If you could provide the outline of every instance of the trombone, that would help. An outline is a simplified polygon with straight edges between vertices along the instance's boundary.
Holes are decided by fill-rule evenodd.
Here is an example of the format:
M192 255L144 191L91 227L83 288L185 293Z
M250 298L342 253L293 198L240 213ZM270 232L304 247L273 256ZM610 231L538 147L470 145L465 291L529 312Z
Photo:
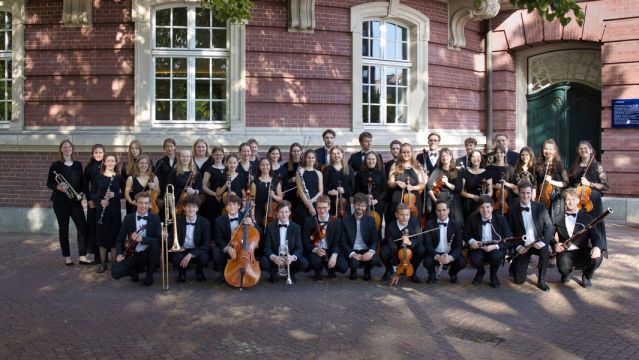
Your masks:
M83 197L82 195L78 194L67 180L63 175L58 173L55 171L52 172L55 174L55 180L58 185L62 185L66 190L65 192L69 198L69 199L73 200L82 201Z
M162 288L165 290L169 289L168 258L169 253L174 252L179 252L183 251L179 243L177 232L176 211L174 191L174 187L172 184L168 184L164 196L165 221L162 225L162 238L161 243L162 247L161 251L162 283ZM173 234L173 244L171 248L168 247L168 228L169 224L172 224Z

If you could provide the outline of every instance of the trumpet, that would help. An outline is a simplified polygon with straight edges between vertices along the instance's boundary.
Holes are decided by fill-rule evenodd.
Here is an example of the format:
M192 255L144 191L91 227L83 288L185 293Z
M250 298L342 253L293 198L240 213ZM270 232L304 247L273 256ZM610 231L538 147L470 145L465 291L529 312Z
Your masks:
M162 272L162 286L164 290L169 289L168 268L168 255L172 252L180 252L184 250L180 245L177 234L176 209L174 191L174 187L172 184L168 184L165 193L164 197L165 219L165 223L162 224L162 248L161 252ZM168 225L173 224L173 244L171 248L168 247Z
M292 280L290 274L290 266L289 257L290 257L288 245L288 240L284 241L286 242L281 242L278 253L280 257L285 259L284 263L278 266L278 272L279 276L283 277L287 277L286 284L292 284Z
M80 201L84 198L83 197L82 195L77 193L71 185L63 175L58 173L55 171L52 172L55 174L55 180L58 185L61 185L65 187L65 192L69 199L74 200Z

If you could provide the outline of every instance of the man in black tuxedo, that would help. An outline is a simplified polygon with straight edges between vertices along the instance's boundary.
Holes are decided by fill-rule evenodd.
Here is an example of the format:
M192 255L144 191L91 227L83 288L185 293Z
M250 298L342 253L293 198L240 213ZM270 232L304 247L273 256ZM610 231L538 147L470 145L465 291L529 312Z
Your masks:
M309 265L308 261L303 255L303 251L301 237L301 228L295 223L290 220L291 210L291 204L286 200L284 200L277 205L277 215L278 219L267 224L264 234L264 255L260 260L260 266L262 271L267 271L270 275L270 281L273 283L278 275L277 270L280 266L289 265L291 281L295 282L295 273L302 271L306 271ZM284 247L287 247L288 257L283 254Z
M425 252L422 235L416 235L422 231L416 219L411 219L409 207L405 204L399 203L396 209L395 214L397 220L386 225L385 234L385 240L382 244L380 257L386 269L381 281L388 281L393 273L393 264L397 265L400 260L398 257L398 249L405 243L411 249L412 253L411 263L414 269L414 273L410 278L412 282L419 283L420 281L417 275L417 271ZM402 237L412 235L416 236L408 238Z
M503 261L506 254L507 244L502 243L486 245L481 243L483 241L499 240L512 237L512 233L505 217L493 212L494 199L487 195L481 195L478 201L478 211L470 215L467 221L464 231L464 238L466 242L470 247L469 256L472 264L478 270L473 280L474 285L480 284L485 274L484 266L484 262L488 261L490 265L490 285L494 288L499 288L500 284L497 274L500 265Z
M425 234L425 244L426 254L424 258L424 265L429 272L427 283L431 284L436 282L438 277L436 266L448 266L449 281L454 284L458 283L457 273L465 268L467 263L465 258L462 253L463 247L463 234L461 225L448 217L450 212L447 201L441 200L437 200L434 206L437 219L430 220L427 224L427 230L436 230Z
M373 137L370 132L364 131L359 136L359 141L361 148L361 150L351 155L348 161L348 163L354 175L360 170L364 161L366 154L372 150L372 141ZM383 162L381 154L378 154L380 164L383 164Z
M314 278L317 281L322 280L321 272L324 266L327 270L329 278L335 278L335 272L345 273L349 267L345 257L342 254L339 244L341 233L341 221L338 219L331 219L329 214L330 206L330 198L325 195L321 195L316 202L316 207L317 215L308 217L305 222L303 230L302 242L304 249L304 255L308 260L310 264L310 268L315 271ZM311 237L315 237L319 238L319 243L313 245Z
M477 144L477 140L473 137L465 138L464 145L466 154L460 157L455 160L455 165L457 169L464 170L470 168L470 155L472 151L476 148Z
M177 239L183 251L174 253L173 256L173 262L174 268L179 268L179 273L177 282L184 282L189 264L192 260L196 265L196 277L198 281L205 281L203 270L207 265L209 260L210 239L210 223L206 218L197 215L199 208L199 198L195 195L189 195L184 198L185 210L185 215L178 215L176 220L177 224ZM169 249L175 240L172 232L168 237L168 243Z
M245 217L243 212L240 212L242 201L240 197L235 194L228 194L226 201L226 214L223 214L216 218L215 223L215 238L214 236L215 245L212 250L213 257L216 270L222 272L216 280L217 284L224 282L224 272L228 259L235 259L237 255L233 246L230 246L231 237L235 230L242 224L255 225L249 216Z
M159 217L149 212L150 204L150 195L146 192L140 192L135 196L136 207L136 211L125 216L116 241L116 250L117 254L116 261L112 266L112 277L117 280L129 274L132 281L137 282L140 268L146 267L146 277L141 285L149 287L153 282L153 273L159 261L161 246L162 231ZM133 255L129 257L125 257L125 250L124 246L127 236L131 236L132 241L130 246L134 246Z
M365 214L368 207L368 198L366 194L358 193L353 196L354 204L354 213L347 216L342 220L341 243L342 250L348 261L351 270L349 278L353 280L357 279L357 268L360 264L364 264L364 280L368 282L371 278L371 273L372 265L379 265L379 258L376 254L376 249L379 242L379 235L375 225L375 220L370 216Z
M494 138L493 151L487 154L487 159L494 159L495 152L494 148L498 145L503 145L506 150L506 162L514 168L516 164L519 157L519 153L509 149L508 146L508 136L502 133L498 133L500 134L496 134ZM487 161L487 166L493 163L488 161Z
M426 152L426 149L420 154L417 155L416 160L418 162L423 166L429 176L435 168L439 157L439 145L441 140L441 136L435 132L431 132L428 136L428 144L429 148Z
M386 162L384 165L385 174L386 174L388 178L391 167L395 164L398 157L400 153L401 147L401 142L398 140L393 140L390 144L389 146L392 159Z
M330 129L326 129L322 134L322 138L325 146L315 149L316 157L316 161L320 166L330 164L330 151L334 145L336 134L334 130Z
M510 271L514 278L515 284L523 284L527 276L527 272L530 256L534 254L539 256L538 275L537 287L543 291L549 291L549 288L545 281L545 276L549 261L550 249L548 245L552 238L554 230L548 212L543 204L532 201L532 184L526 180L522 180L517 186L519 194L519 201L515 202L509 209L508 217L509 223L515 236L521 236L526 235L526 240L515 243L514 248L516 253L510 266Z
M575 265L583 267L581 286L587 288L592 286L592 279L595 271L600 265L602 261L602 253L605 249L605 245L600 236L596 226L589 229L585 235L568 247L564 245L565 241L584 228L594 219L584 211L578 211L578 205L580 201L577 190L573 188L569 188L562 193L565 205L565 214L556 214L553 220L554 229L560 241L557 241L553 238L550 243L557 253L557 267L561 275L561 281L564 285L570 281L570 276Z

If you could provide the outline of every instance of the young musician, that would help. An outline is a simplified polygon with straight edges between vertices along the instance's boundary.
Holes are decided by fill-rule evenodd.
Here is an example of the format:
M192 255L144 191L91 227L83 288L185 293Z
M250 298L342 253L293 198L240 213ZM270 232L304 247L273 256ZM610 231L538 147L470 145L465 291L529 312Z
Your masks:
M458 283L457 273L466 267L467 262L465 256L462 254L464 239L461 225L456 220L449 218L449 212L448 202L441 200L435 202L434 208L437 218L434 220L429 220L427 224L427 230L438 229L437 231L429 232L424 235L426 254L424 258L424 266L429 272L427 283L431 284L436 282L438 278L437 267L440 267L440 272L443 266L448 266L449 281L454 284Z
M549 288L545 281L545 276L549 261L550 249L547 245L550 243L553 235L553 228L551 220L543 204L532 201L532 184L524 180L518 184L519 201L513 204L510 209L508 215L508 220L514 236L521 236L526 235L526 241L521 240L514 245L514 249L516 253L510 265L510 270L514 277L514 283L519 284L523 284L527 276L527 269L531 255L539 255L538 276L537 287L543 291L549 291Z
M131 276L131 281L136 282L139 280L138 274L141 267L145 267L146 275L142 285L147 287L153 284L153 273L160 257L162 232L160 218L149 211L150 205L150 197L148 193L141 192L136 195L136 212L126 215L123 222L116 240L116 248L117 252L116 263L113 264L111 273L113 278L117 280L127 275ZM130 246L134 247L132 256L126 258L125 240L129 237L132 241Z
M484 167L483 159L481 154L478 150L474 150L470 155L470 167L461 173L460 193L464 204L464 218L467 219L470 215L476 211L479 198L484 194L492 197L493 191L493 186L491 177Z
M370 132L364 131L359 136L359 141L361 150L352 154L348 161L348 165L349 165L353 173L355 174L361 169L364 158L366 154L372 150L372 143L373 137ZM378 154L381 162L383 162L380 154Z
M385 163L384 166L384 170L387 177L389 176L391 168L396 162L399 157L400 153L401 145L402 143L398 140L394 140L390 143L389 147L392 158L392 159Z
M403 202L403 195L409 192L414 196L417 213L416 217L421 219L422 205L422 198L420 193L424 188L428 178L419 162L414 159L411 145L407 143L403 143L400 149L400 155L396 164L392 165L388 181L389 188L392 192L391 197L390 209L386 213L390 215L386 220L391 223L395 221L395 210L397 205Z
M193 160L200 180L202 180L205 173L210 167L213 162L212 156L209 156L209 146L204 139L197 139L194 143L192 148Z
M422 165L425 170L427 175L430 176L435 167L439 157L439 145L441 140L441 136L435 132L431 132L428 136L428 143L429 149L417 155L416 161Z
M493 151L487 155L488 161L488 165L493 164L491 163L495 162L490 160L497 160L494 157L497 146L502 146L505 150L506 157L506 161L510 166L514 167L519 157L519 153L509 149L508 146L508 135L501 133L499 133L494 136L494 147Z
M52 191L50 199L53 203L53 208L59 228L59 240L62 254L65 259L65 265L72 266L73 262L70 257L69 236L69 218L72 219L77 230L77 239L79 258L79 264L84 265L92 264L92 261L88 260L86 256L87 252L87 225L83 209L81 202L84 195L83 188L83 172L81 163L74 159L74 151L72 143L68 140L63 140L59 146L59 160L53 162L50 167L48 174L47 185ZM74 196L74 191L78 196Z
M97 212L96 232L96 236L102 262L97 272L102 273L106 271L107 251L110 249L113 261L116 255L115 244L116 238L119 232L122 221L120 200L123 196L122 189L125 183L117 168L117 159L115 155L110 154L105 156L102 165L101 174L95 178L91 185L89 199L97 204L96 208Z
M369 203L373 205L375 211L382 217L385 208L385 204L388 194L388 189L387 178L378 156L375 151L370 151L366 156L362 167L355 177L355 184L354 193L363 193L368 195ZM370 196L369 193L369 180L371 180L370 185Z
M163 143L163 147L165 155L154 163L152 169L158 178L161 194L160 192L160 197L162 197L166 188L167 182L168 177L171 171L174 169L177 162L176 155L176 148L177 146L175 140L171 138L166 138Z
M325 166L322 173L323 177L323 188L329 196L331 200L331 203L336 204L337 196L339 194L341 203L336 205L334 209L331 209L331 215L335 215L340 211L347 212L349 207L348 200L352 195L353 173L344 159L344 152L342 148L335 144L331 150L330 154L331 160L329 164Z
M238 152L239 162L237 168L237 172L241 174L246 178L248 182L252 182L257 170L250 158L251 156L251 146L247 143L241 143L238 148Z
M318 281L322 280L321 269L326 268L329 278L335 278L335 272L345 273L348 268L348 264L340 249L341 224L340 220L330 216L329 211L331 202L329 196L323 195L316 200L316 207L317 215L306 219L303 229L302 242L304 249L304 254L310 263L310 267L314 272L314 280ZM318 242L316 244L312 243L314 239Z
M242 199L234 193L230 193L226 198L225 213L216 218L214 227L215 233L214 239L215 243L212 252L216 270L220 271L221 273L216 282L220 283L224 281L224 272L228 259L235 259L237 255L231 243L232 236L241 224L255 225L250 216L245 216L245 212L240 212L242 205Z
M277 205L277 213L278 219L269 223L264 232L264 255L260 261L260 269L270 274L270 280L272 283L276 280L278 266L287 265L289 266L291 280L295 283L295 273L306 270L309 264L307 259L303 255L303 251L301 239L301 229L296 223L290 220L291 211L289 202L284 200ZM288 256L282 256L280 249L281 245L286 245L288 249Z
M494 288L500 288L500 283L497 274L500 265L504 259L508 245L504 243L486 245L482 245L481 241L486 241L499 240L512 237L512 233L505 217L493 212L494 199L487 195L481 195L478 201L478 211L473 213L467 220L464 229L464 238L466 243L470 246L469 255L472 265L478 270L472 283L476 285L481 284L484 274L485 276L484 262L489 262L490 266L490 285Z
M96 228L97 216L96 203L89 197L91 185L95 178L100 175L101 171L102 163L104 157L105 149L103 145L99 144L95 144L92 148L91 153L91 157L87 165L84 170L83 183L83 191L87 198L87 237L88 253L93 253L95 257L94 256L93 264L97 264L101 263L96 235Z
M296 175L297 194L299 199L295 215L295 218L298 223L303 223L308 216L315 216L316 212L314 206L316 199L323 194L323 176L321 172L317 170L316 156L313 150L307 150L304 155Z
M174 195L177 203L185 190L187 195L198 195L201 190L201 184L195 164L192 158L191 151L189 150L182 150L179 154L175 169L171 171L167 179L167 184L172 184L174 187Z
M270 161L272 171L275 178L281 178L281 183L282 191L288 190L288 174L287 167L281 164L281 149L277 146L271 146L267 153L267 157ZM294 196L296 194L292 191Z
M503 188L508 192L508 196L505 196L505 201L506 205L510 204L512 197L511 195L516 187L517 187L514 180L514 168L506 162L506 148L500 144L497 144L494 149L494 162L486 167L486 171L490 174L493 186L493 195L497 204L501 199L497 198L497 190L501 190Z
M225 202L225 198L231 193L241 197L243 199L245 195L247 180L245 176L237 171L239 162L237 156L233 154L229 154L226 159L226 170L218 182L218 187L216 190L216 196L223 203Z
M358 193L353 196L354 208L354 213L347 216L342 220L341 243L342 250L348 261L350 269L350 274L349 278L352 280L357 279L357 269L360 264L364 265L364 280L367 281L371 280L371 273L372 265L379 265L379 258L376 254L375 250L379 242L379 236L376 228L374 219L366 214L368 206L368 199L366 195Z
M191 262L196 264L196 277L198 281L205 281L203 269L207 266L209 259L209 252L211 240L210 227L209 221L204 217L197 215L199 207L199 198L193 195L189 195L184 198L185 210L185 215L178 215L176 220L177 224L177 239L183 251L174 253L173 256L173 262L174 268L179 268L179 274L176 282L184 282L186 277L187 270ZM169 233L167 245L171 248L174 240L173 233Z
M129 145L127 154L127 158L121 168L121 175L124 180L128 179L129 177L133 175L136 169L137 163L139 157L142 153L142 147L140 141L136 140L132 140ZM125 205L127 214L135 212L135 207L128 202ZM122 188L123 193L126 188Z
M464 146L466 153L465 155L460 157L455 160L455 164L456 168L460 170L464 170L470 167L470 155L477 146L477 141L474 137L469 137L464 140Z
M560 158L559 150L554 139L548 139L543 143L542 150L542 154L538 160L535 169L537 177L537 183L545 188L547 184L551 185L551 190L549 195L550 199L550 206L548 210L551 216L555 214L559 214L563 212L563 201L561 195L561 191L568 186L569 180L567 171L564 168ZM537 201L541 201L540 196L544 193L544 189L539 189L537 193Z
M259 144L257 140L253 138L251 138L246 141L250 148L250 154L249 159L252 163L252 167L256 167L258 166L259 156Z
M425 252L422 235L417 235L421 230L417 219L411 219L410 211L407 205L403 204L398 204L395 212L395 216L397 220L387 225L385 229L385 240L381 248L381 260L386 270L381 280L383 282L388 281L393 274L393 265L397 265L401 260L398 256L398 250L402 247L404 242L411 250L412 254L411 263L414 268L414 272L410 279L413 283L419 283L420 281L417 275L417 270L424 256ZM415 236L409 237L411 235Z
M287 182L286 191L292 188L296 188L297 184L297 171L300 164L302 153L302 146L298 143L292 143L289 149L289 153L288 160L285 167L287 172ZM296 189L286 192L286 193L284 198L291 203L293 209L298 209L298 198Z
M567 247L564 243L575 234L586 227L593 219L587 212L578 210L579 198L578 192L573 188L569 188L564 191L562 195L565 203L565 214L559 214L553 218L554 231L558 236L558 242L553 237L550 244L557 254L557 266L561 276L561 280L562 284L567 284L570 280L570 276L575 266L580 266L583 268L581 286L587 288L592 286L592 280L595 271L600 265L602 261L602 252L605 251L605 243L599 235L597 227L591 227L584 236L580 238L571 245Z
M514 182L517 186L522 180L528 180L533 186L533 199L537 199L537 176L534 169L536 160L534 153L532 149L528 147L524 147L520 150L520 154L514 169ZM517 191L516 185L513 191L515 197L518 196ZM514 198L513 201L517 201Z
M212 162L204 174L202 182L202 190L205 194L206 207L207 209L205 217L209 220L210 224L213 225L217 217L221 214L223 206L216 195L216 189L220 186L220 182L223 177L226 168L224 162L224 149L220 146L213 146L211 149L211 154Z
M273 207L283 200L281 184L273 175L270 162L268 158L263 158L259 161L257 178L255 180L251 185L251 193L254 198L255 203L253 207L251 208L253 212L253 219L260 224L265 225L265 218L271 209L267 209L267 205L269 205L269 198L271 199L270 206Z
M432 172L426 184L425 190L427 190L429 201L433 204L440 200L447 202L450 214L462 227L464 222L463 211L463 207L456 184L458 184L459 170L455 168L452 162L453 157L452 152L449 148L445 147L440 150L438 161L435 168ZM429 206L428 209L434 209L434 206ZM438 197L434 194L438 191ZM428 218L433 218L436 216L431 216Z
M124 197L127 203L131 208L135 208L136 204L134 200L136 195L141 192L147 192L151 190L159 191L159 182L150 169L150 159L147 154L143 154L138 157L135 169L131 176L126 179Z
M336 134L334 130L330 129L326 129L322 134L322 138L325 146L315 149L315 152L317 157L317 161L321 168L326 165L331 163L331 149L335 144L335 140Z

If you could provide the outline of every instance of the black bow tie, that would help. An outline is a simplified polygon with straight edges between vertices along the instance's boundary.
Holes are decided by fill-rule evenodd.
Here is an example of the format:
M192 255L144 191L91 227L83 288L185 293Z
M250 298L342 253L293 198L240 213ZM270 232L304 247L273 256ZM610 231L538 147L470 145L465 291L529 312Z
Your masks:
M236 218L229 218L229 221L232 222L234 221L238 221L238 217L234 217Z
M491 220L488 220L480 222L482 223L482 225L490 224L491 222Z
M576 215L578 214L574 213L567 213L566 211L565 215L567 216L571 216L576 218Z
M438 226L442 226L446 227L447 225L447 223L443 222L438 222Z
M428 154L430 156L436 156L439 154L435 151L429 151Z
M186 225L187 226L194 226L197 224L195 222L191 223L187 222Z
M137 216L137 220L148 220L148 216Z
M524 211L530 211L530 207L521 207L521 210Z
M286 228L289 226L286 224L279 224L277 225L281 228L282 227Z

